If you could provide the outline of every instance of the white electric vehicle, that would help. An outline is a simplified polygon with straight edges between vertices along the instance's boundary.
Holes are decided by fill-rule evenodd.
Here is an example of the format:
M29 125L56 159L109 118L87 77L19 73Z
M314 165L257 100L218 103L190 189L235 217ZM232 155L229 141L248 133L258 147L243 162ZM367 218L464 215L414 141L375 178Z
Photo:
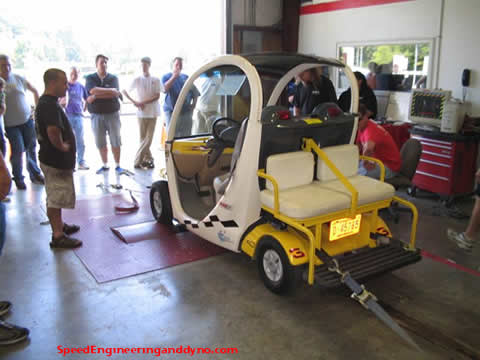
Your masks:
M364 305L371 299L371 294L348 284L347 274L357 280L393 270L420 260L421 255L414 245L418 213L411 203L395 196L394 188L383 181L384 165L374 159L382 169L382 179L376 180L356 174L360 155L355 142L358 120L356 114L359 99L357 82L350 68L338 60L297 54L269 53L239 56L233 55L221 56L202 66L190 76L179 96L172 116L166 144L166 177L153 184L151 191L151 208L157 221L193 232L205 240L234 252L243 252L256 261L261 278L267 288L276 293L288 292L300 281L330 287L343 283L350 287ZM330 75L344 74L351 84L352 100L350 112L344 113L333 103L320 104L310 115L294 117L288 109L288 86L300 73L313 68L320 73L328 71ZM389 206L394 200L412 209L411 235L408 244L396 240L377 212Z

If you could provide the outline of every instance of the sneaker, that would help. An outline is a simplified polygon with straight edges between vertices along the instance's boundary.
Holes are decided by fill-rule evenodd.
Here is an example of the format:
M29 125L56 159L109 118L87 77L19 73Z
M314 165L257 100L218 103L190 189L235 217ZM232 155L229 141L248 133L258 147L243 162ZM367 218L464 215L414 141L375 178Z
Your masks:
M26 190L26 185L24 181L22 180L15 180L15 183L18 190Z
M109 170L109 167L107 166L103 166L95 172L97 173L95 174L101 174L101 173Z
M52 235L52 240L50 243L50 247L53 248L60 248L69 249L76 248L82 245L82 241L79 240L65 235L62 236L62 237L54 239Z
M151 161L146 161L144 164L145 167L149 169L153 169L154 168L154 164L153 160L149 160Z
M29 330L6 322L0 319L0 345L9 345L17 343L22 341L26 339L29 334Z
M90 169L88 165L87 167L87 165L83 163L84 164L79 164L77 168L79 169L77 170L88 170Z
M35 174L35 175L31 177L31 182L35 184L42 185L46 184L45 183L45 180L43 176L40 174Z
M64 223L63 227L63 231L66 235L70 235L79 231L80 230L80 226L73 224L70 225L66 223Z
M472 251L473 245L473 240L468 238L465 234L464 232L457 232L451 229L448 229L447 232L448 238L452 241L456 242L457 246L462 249L468 252Z
M127 171L119 166L116 166L115 171L120 174L127 173Z
M0 316L2 316L9 312L11 307L11 303L7 301L0 301Z

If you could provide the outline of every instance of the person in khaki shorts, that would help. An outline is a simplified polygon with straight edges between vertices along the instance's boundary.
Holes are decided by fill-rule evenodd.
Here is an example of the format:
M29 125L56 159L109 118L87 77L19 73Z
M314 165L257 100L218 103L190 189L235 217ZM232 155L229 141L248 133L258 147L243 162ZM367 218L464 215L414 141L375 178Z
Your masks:
M50 244L51 248L75 248L82 245L82 241L68 236L80 230L79 226L65 224L62 219L62 209L73 209L75 205L75 191L73 179L73 170L75 166L76 155L75 138L73 131L66 115L58 103L58 99L65 96L67 88L67 77L64 71L57 69L49 69L44 73L45 92L40 98L36 110L36 129L40 147L39 154L40 166L44 174L47 199L47 213L53 232Z
M135 168L149 169L154 168L154 163L150 148L152 141L158 116L160 115L160 103L159 105L160 92L164 90L159 78L150 75L151 58L147 57L141 59L143 75L134 79L130 87L130 91L136 90L138 101L133 99L125 89L123 93L138 109L137 114L140 133L140 146L136 154L134 165Z

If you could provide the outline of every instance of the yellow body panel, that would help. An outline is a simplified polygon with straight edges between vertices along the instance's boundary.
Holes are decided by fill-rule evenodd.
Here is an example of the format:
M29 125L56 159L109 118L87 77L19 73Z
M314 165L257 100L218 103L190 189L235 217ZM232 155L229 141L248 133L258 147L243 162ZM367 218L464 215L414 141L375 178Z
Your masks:
M211 150L206 147L206 142L213 137L209 136L205 136L203 137L199 137L183 139L176 140L173 142L172 151L173 153L188 154L206 154ZM225 148L223 154L233 154L233 148Z
M308 244L307 240L299 234L295 232L284 230L284 231L276 229L270 224L263 224L254 228L244 239L241 246L242 251L251 257L254 257L257 246L261 239L266 236L270 236L278 241L284 249L287 256L291 264L295 266L304 264L308 262L307 244Z
M323 249L331 256L337 255L368 246L375 247L375 243L370 236L370 223L373 215L370 213L363 213L360 228L360 232L354 235L352 235L333 241L329 241L329 231L330 225L327 223L322 225L322 239L323 239L321 248Z
M381 235L386 236L390 238L392 238L392 234L389 228L386 224L381 217L377 217L377 223L376 230L375 232Z

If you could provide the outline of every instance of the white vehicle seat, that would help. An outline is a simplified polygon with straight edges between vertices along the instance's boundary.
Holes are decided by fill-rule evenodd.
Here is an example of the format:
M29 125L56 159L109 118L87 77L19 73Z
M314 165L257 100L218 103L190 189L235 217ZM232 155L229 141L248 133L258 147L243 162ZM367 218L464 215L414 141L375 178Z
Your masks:
M324 162L319 159L317 166L317 180L313 181L314 165L313 153L300 151L296 152L274 155L270 156L267 160L266 172L277 180L279 188L279 204L281 213L290 217L300 219L323 215L337 211L349 209L351 204L351 194L335 176ZM359 193L358 205L363 205L374 202L391 199L395 190L391 185L357 174L359 156L357 147L353 145L341 145L322 149L336 166L348 179ZM267 181L266 189L261 192L260 200L264 206L274 208L274 201L273 186Z
M248 120L248 118L242 121L242 123L238 134L235 142L234 149L231 160L230 168L230 172L224 174L216 177L213 182L213 186L215 191L215 199L217 203L219 201L220 197L224 195L226 188L234 171L243 146Z

